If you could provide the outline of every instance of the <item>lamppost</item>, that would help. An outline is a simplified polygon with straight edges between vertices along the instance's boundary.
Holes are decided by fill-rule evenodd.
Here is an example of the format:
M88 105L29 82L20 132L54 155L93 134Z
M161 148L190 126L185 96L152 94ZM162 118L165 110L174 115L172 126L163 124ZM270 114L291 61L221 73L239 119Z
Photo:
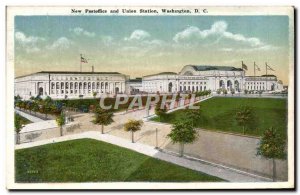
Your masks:
M157 128L155 129L156 135L156 140L155 149L156 149L160 148L158 146L158 129Z

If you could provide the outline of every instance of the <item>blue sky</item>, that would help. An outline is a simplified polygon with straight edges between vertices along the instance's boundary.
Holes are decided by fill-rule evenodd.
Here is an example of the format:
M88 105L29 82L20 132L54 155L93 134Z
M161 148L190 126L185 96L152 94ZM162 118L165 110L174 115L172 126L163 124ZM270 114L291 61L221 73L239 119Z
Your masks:
M15 16L15 54L16 76L42 70L79 70L79 54L83 53L86 58L91 60L85 65L84 70L91 70L90 66L94 65L96 71L118 71L129 75L133 77L156 73L162 71L170 71L179 72L182 67L187 64L210 64L240 66L242 59L249 67L247 74L251 75L253 61L262 66L266 62L273 66L278 76L286 82L288 65L288 16L282 16Z

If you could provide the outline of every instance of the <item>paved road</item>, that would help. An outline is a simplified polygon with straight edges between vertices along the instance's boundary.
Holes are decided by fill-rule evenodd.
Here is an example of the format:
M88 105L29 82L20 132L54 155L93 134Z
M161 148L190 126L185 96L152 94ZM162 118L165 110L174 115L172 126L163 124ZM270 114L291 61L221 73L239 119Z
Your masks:
M141 143L131 143L129 140L107 134L100 134L96 131L90 131L79 134L76 134L50 139L18 145L15 146L15 149L29 148L32 147L46 144L60 142L70 140L86 138L94 139L102 141L123 147L152 157L185 167L193 170L200 171L207 174L219 177L227 181L234 182L268 182L269 180L265 178L247 174L223 167L216 166L198 161L179 157L156 150L153 146L146 145Z

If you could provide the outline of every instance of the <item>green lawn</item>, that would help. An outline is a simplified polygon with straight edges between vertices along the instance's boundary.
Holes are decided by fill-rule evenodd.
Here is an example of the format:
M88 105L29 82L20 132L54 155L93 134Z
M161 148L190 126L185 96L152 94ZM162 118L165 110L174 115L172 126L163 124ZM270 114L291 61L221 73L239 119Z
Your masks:
M197 181L208 182L223 181L219 178L198 172L144 155L130 150L96 140L88 139L80 139L30 148L26 149L16 150L15 154L16 160L16 182L92 182L125 181L159 181L164 182L173 181L180 182Z
M33 122L31 122L31 121L26 118L25 118L20 115L19 115L21 120L21 124L25 125Z
M250 126L246 128L245 134L250 135L257 136L261 136L264 130L272 126L278 129L282 134L284 139L286 137L287 127L287 99L261 98L233 98L215 97L200 103L200 117L198 121L197 120L195 126L202 128L210 130L216 130L220 131L237 133L242 134L242 127L238 126L235 117L237 110L240 105L247 105L253 108L254 112L254 116L253 121ZM173 123L177 120L186 116L186 110L179 110L169 114L165 117L160 120L157 118L152 119L155 121L159 121L169 123Z

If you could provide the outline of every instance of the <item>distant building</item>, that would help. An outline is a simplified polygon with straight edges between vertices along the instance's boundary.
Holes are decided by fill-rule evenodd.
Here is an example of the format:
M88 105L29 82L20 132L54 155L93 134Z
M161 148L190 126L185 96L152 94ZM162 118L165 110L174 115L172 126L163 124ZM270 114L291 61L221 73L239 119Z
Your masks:
M144 90L141 89L143 89L142 86L142 78L136 78L134 79L129 79L126 83L128 88L128 92L131 94L134 94L139 93Z
M214 92L220 89L225 89L231 91L240 92L244 90L267 91L279 91L283 90L283 86L281 81L278 81L276 75L267 75L252 77L254 76L245 76L245 71L242 69L229 66L222 66L200 65L185 65L179 74L172 72L164 72L156 74L144 76L142 84L143 84L143 91L150 93L154 93L158 92L162 93L187 92L201 91L206 90L210 90Z
M56 71L41 71L33 74L17 77L15 79L15 95L18 95L25 99L28 99L32 96L49 96L54 99L72 98L87 97L93 97L93 92L97 92L97 96L104 94L111 94L126 93L126 88L125 84L128 79L128 76L121 74L117 72L78 72Z

